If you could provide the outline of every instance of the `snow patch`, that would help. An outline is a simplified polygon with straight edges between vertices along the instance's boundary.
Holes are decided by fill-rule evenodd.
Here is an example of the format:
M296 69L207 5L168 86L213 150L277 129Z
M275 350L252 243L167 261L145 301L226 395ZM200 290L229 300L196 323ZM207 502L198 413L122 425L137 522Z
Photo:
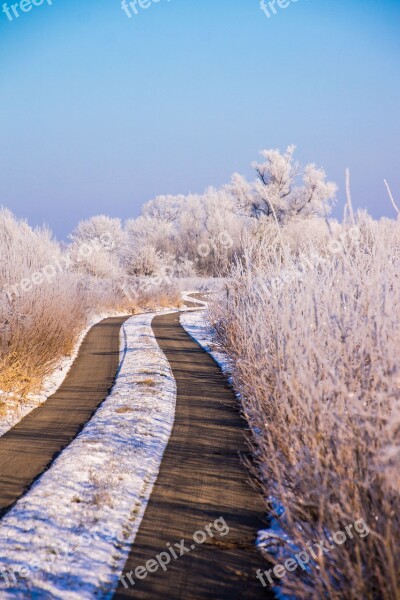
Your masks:
M219 348L215 343L215 330L208 324L204 309L194 311L185 313L180 316L180 323L189 335L208 353L209 353L219 366L224 374L230 379L231 363L228 355ZM202 303L206 306L206 303Z

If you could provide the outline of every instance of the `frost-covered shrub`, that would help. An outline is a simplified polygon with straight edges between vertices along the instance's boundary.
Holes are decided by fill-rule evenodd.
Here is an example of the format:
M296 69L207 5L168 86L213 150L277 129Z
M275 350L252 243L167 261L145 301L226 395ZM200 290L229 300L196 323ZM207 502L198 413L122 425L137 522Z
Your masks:
M112 254L118 254L120 248L124 238L124 235L120 219L111 218L103 215L99 215L80 222L70 237L74 243L79 245L88 244L89 246L94 243L101 244L101 246Z
M170 256L165 254L154 246L150 244L146 244L142 246L139 246L132 250L126 262L126 270L128 275L145 276L150 276L157 275L163 272L171 260Z
M160 301L167 303L173 291L167 292L163 286L153 288L145 293L140 292L133 298L127 297L122 288L122 271L109 234L113 227L112 242L119 231L118 224L103 217L78 226L71 245L63 250L46 229L31 229L27 223L16 219L8 210L1 210L0 218L0 390L23 394L40 388L43 378L51 372L62 357L70 353L79 334L94 314L117 310L128 313L138 311L139 306L149 306L152 298L154 306Z
M67 251L70 260L70 264L69 268L75 272L81 273L104 279L112 279L117 280L121 278L123 274L121 255L125 237L120 220L100 215L79 223L76 229L70 236L72 242Z
M279 562L293 554L293 547L306 551L308 542L331 542L330 535L363 518L371 532L366 538L355 537L328 553L322 553L306 571L287 572L279 584L288 595L303 599L395 600L400 594L400 518L398 507L400 500L400 374L399 351L400 329L400 221L374 221L364 213L359 213L355 224L333 225L330 239L326 239L323 221L317 229L317 242L312 246L306 234L303 240L295 228L296 239L265 259L263 248L252 246L250 254L233 270L225 291L212 306L211 314L220 342L232 358L234 381L243 398L243 410L252 430L258 477L264 490L267 511L272 505L282 507L283 513L278 519L282 530L276 551L277 538L265 548L271 560ZM282 227L281 241L294 234Z

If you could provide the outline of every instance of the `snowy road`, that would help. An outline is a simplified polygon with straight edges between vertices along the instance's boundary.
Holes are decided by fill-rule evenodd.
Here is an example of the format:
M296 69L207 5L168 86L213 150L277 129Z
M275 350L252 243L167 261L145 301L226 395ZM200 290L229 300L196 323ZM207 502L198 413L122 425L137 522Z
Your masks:
M124 571L125 576L116 593L115 600L131 598L142 600L156 600L166 598L173 600L245 599L272 598L272 593L265 591L256 578L257 568L265 569L265 562L254 546L257 531L262 528L265 509L262 499L250 485L248 472L239 455L249 454L245 438L245 423L239 413L238 403L216 363L185 331L180 324L178 313L156 316L152 324L157 341L169 361L177 386L177 399L174 427L162 461L159 474ZM206 540L184 555L170 561L165 570L154 566L154 558L185 539L187 548L191 548L194 534L222 516L229 528L229 533L221 538L217 535ZM150 567L143 578L145 565Z
M213 598L246 599L268 598L255 576L257 568L266 567L255 547L256 532L263 526L264 505L261 499L248 482L248 473L239 456L247 453L243 420L240 416L237 401L216 364L181 327L178 312L158 315L139 315L126 321L121 332L121 348L110 329L117 332L124 318L105 321L92 330L82 346L76 371L74 366L63 385L72 405L65 401L63 408L67 416L46 404L19 423L12 454L19 465L26 461L25 474L30 470L30 456L42 456L42 464L52 459L42 449L67 444L73 434L69 412L75 413L74 427L85 428L0 522L0 595L8 599L75 600L108 599L112 597L122 570L126 574L145 564L170 545L177 544L222 518L229 528L229 534L209 536L189 554L171 562L165 572L152 573L132 586L120 583L114 598L169 598L173 600ZM111 385L120 354L124 356L113 391L92 416L98 404L86 396L101 375L105 386ZM48 406L49 418L39 417L40 427L29 432L29 443L19 455L16 439L22 440L26 422ZM13 476L8 473L10 488L16 499L24 489L17 470ZM4 478L11 463L0 465ZM46 421L52 434L47 442ZM94 402L91 413L87 404L90 399ZM101 366L107 357L106 374ZM83 394L76 396L82 386Z

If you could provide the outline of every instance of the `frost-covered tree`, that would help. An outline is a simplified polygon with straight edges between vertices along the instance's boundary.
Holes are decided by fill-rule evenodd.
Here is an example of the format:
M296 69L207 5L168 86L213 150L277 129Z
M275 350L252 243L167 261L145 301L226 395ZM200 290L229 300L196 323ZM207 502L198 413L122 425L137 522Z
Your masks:
M81 221L70 236L71 244L67 250L70 258L72 270L105 279L110 278L118 279L122 275L121 266L121 255L123 255L123 250L124 234L120 219L111 218L103 215L99 215L84 221Z
M152 275L158 272L171 259L165 259L165 256L175 255L175 227L174 223L163 218L159 218L155 216L142 215L137 218L129 220L125 223L124 236L124 242L122 246L122 263L127 273L133 275Z
M143 216L157 219L161 221L174 222L178 219L180 212L183 208L185 203L185 195L179 195L175 196L171 195L161 195L149 201L143 206L142 213Z
M125 242L132 247L148 243L155 246L159 250L167 251L173 242L175 235L175 227L174 223L168 220L154 216L142 215L137 218L128 220L125 224Z
M241 225L241 220L234 211L236 207L234 199L228 191L223 189L208 188L203 195L191 195L186 198L184 208L181 212L178 225L179 238L183 251L198 267L201 273L209 275L216 275L225 272L235 252L237 243L240 237Z
M104 215L98 215L87 220L81 221L73 232L69 237L75 245L79 245L88 244L101 246L112 254L118 254L119 248L123 241L124 235L122 227L121 220L117 218L111 218Z
M293 162L294 146L290 146L284 154L281 154L279 150L264 150L260 153L264 160L263 162L254 162L253 165L258 175L258 179L255 184L256 201L255 212L256 217L262 214L269 216L274 212L280 219L286 212L291 211L292 197L295 179L299 173L299 168L298 164Z
M264 150L260 153L264 161L252 163L258 177L254 182L248 182L242 176L235 174L228 189L236 199L238 206L248 214L259 219L263 217L276 218L281 224L293 217L306 217L311 216L322 217L328 215L336 195L337 188L335 184L327 181L325 172L312 164L307 165L303 170L294 159L295 146L289 146L283 155L279 150ZM297 180L302 177L302 185L297 185Z
M5 286L18 282L32 272L40 269L49 264L59 261L62 253L59 243L53 239L52 233L46 228L31 228L25 221L17 219L8 209L0 208L0 286Z
M294 190L292 205L292 211L294 215L324 217L328 215L332 207L332 204L335 199L337 191L337 187L335 183L326 181L326 174L324 170L316 167L315 164L310 164L305 167L303 174L303 185Z

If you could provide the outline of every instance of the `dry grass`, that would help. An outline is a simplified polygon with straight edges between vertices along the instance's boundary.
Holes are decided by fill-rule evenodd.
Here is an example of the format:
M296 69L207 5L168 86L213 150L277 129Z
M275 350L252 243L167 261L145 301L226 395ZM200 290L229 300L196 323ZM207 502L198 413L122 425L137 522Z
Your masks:
M66 272L60 273L52 283L44 283L28 293L13 298L12 303L3 294L0 298L1 343L0 348L0 389L19 394L23 397L26 393L39 391L44 377L52 372L62 357L70 355L81 331L85 328L90 317L96 313L114 309L119 304L115 289L106 282Z
M114 410L118 414L124 414L134 412L134 409L128 406L122 406L124 407L120 407Z
M400 222L384 220L377 222L361 212L355 225L334 226L332 233L324 223L291 224L292 232L283 230L273 252L253 243L242 264L235 268L224 295L211 306L211 319L217 330L220 343L233 359L234 383L243 396L243 410L252 430L259 477L269 510L268 498L273 497L285 510L280 524L295 544L304 549L308 542L320 540L363 517L371 532L364 539L354 539L319 558L317 566L307 571L287 572L281 583L285 592L301 599L395 600L400 598L400 432ZM289 555L290 547L281 549Z
M136 382L138 386L139 385L143 385L149 387L153 387L157 384L156 383L153 379L144 379L146 380L141 380Z

